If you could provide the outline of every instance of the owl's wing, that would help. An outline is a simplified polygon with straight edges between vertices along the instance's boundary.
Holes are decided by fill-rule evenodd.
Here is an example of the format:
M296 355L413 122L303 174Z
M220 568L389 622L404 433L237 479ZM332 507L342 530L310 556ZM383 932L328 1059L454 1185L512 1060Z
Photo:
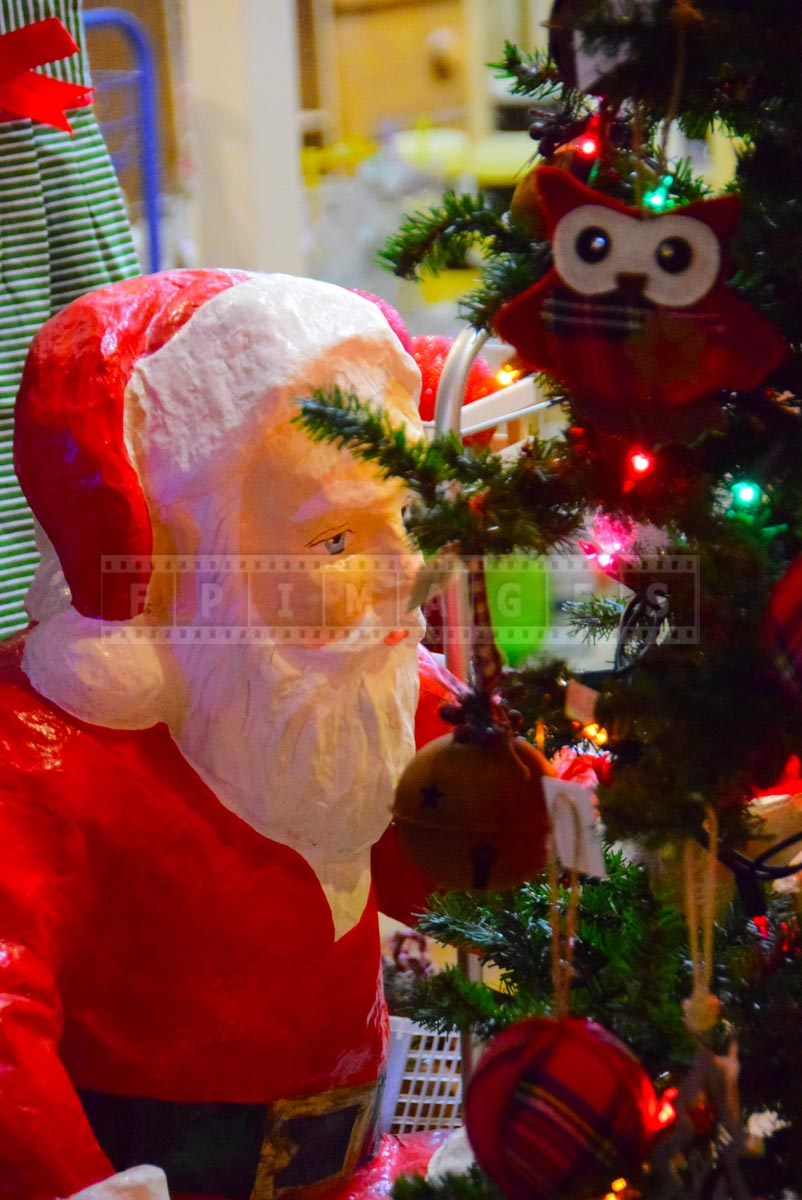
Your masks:
M717 305L721 321L726 330L727 359L719 385L734 390L749 390L759 386L768 375L785 361L789 354L789 345L773 324L754 308L736 298L726 286L721 286Z
M513 346L523 363L532 370L558 374L558 370L542 315L544 298L559 285L557 274L552 268L536 283L502 307L496 317L494 328L499 337Z

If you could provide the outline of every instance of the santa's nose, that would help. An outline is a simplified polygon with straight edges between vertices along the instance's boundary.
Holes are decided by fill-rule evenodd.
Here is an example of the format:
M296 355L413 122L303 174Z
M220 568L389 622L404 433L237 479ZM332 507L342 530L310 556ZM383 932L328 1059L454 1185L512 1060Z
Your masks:
M647 273L635 273L621 272L616 275L616 282L619 290L629 294L636 295L641 295L648 279Z

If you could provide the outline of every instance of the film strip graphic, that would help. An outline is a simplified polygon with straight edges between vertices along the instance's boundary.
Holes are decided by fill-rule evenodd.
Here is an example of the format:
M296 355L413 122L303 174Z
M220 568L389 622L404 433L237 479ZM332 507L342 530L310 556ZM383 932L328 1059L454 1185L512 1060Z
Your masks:
M699 641L699 561L696 555L652 555L626 561L627 587L608 578L582 553L540 557L521 554L502 557L435 557L424 562L419 555L327 555L319 554L101 556L101 585L129 597L131 618L141 612L148 594L158 594L166 617L159 619L150 613L136 622L103 621L102 637L118 641L144 640L222 644L256 642L309 646L331 643L348 631L350 640L369 643L385 642L417 628L414 610L442 593L461 574L467 583L481 566L487 583L494 626L440 622L436 632L445 644L471 644L496 639L507 645L539 645L543 653L576 644L561 608L565 600L579 600L602 593L624 605L640 594L648 611L651 596L660 609L671 611L671 594L682 588L684 623L668 622L659 640L691 645Z

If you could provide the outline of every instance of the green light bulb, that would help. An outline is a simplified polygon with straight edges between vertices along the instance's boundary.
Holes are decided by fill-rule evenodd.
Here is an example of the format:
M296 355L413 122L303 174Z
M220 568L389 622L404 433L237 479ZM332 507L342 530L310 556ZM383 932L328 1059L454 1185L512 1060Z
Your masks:
M665 209L671 209L675 207L676 203L669 195L669 191L674 181L670 174L662 177L660 184L644 194L643 201L644 206L648 207L655 211L660 212Z
M762 497L762 492L759 486L755 483L748 481L741 481L733 485L732 489L733 501L742 507L752 507L759 503Z
M647 194L644 198L644 202L650 207L657 210L664 208L666 203L666 195L659 189Z

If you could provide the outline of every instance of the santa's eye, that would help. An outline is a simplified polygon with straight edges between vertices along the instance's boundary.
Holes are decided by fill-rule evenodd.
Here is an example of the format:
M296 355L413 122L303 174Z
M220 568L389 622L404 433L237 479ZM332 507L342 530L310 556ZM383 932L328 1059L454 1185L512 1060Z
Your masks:
M676 275L686 271L693 261L693 250L690 244L685 238L674 236L663 239L656 248L655 259L659 267L669 274Z
M307 542L308 548L322 546L330 555L337 555L342 553L346 547L348 535L354 533L349 527L326 530L320 535Z
M599 226L589 226L582 230L578 235L575 242L576 255L585 263L594 264L602 262L610 253L612 245L611 239L605 230Z
M329 538L325 539L322 543L329 554L335 555L343 552L345 548L347 531L344 530L339 533Z

